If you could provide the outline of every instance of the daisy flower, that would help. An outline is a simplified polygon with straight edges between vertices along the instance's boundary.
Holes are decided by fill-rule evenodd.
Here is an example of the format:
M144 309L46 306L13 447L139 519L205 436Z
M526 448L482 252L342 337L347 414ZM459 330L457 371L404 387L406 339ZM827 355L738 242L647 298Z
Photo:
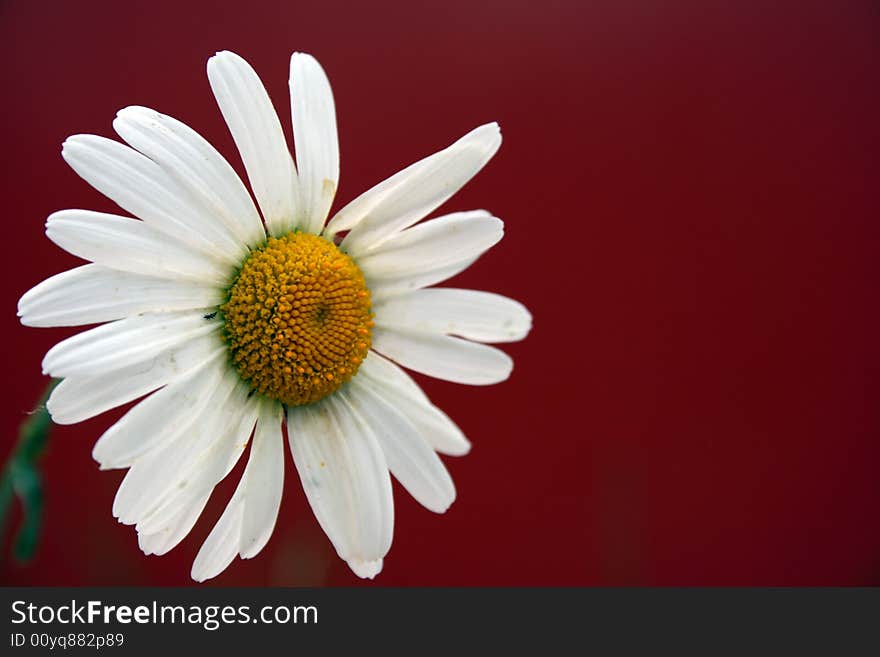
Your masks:
M220 574L237 555L251 559L266 545L276 523L284 481L283 423L302 487L316 517L338 554L360 578L379 574L392 540L394 518L390 474L425 508L442 514L456 498L453 482L438 454L464 455L471 446L457 426L433 404L400 366L440 379L471 385L493 384L508 378L513 362L504 352L483 343L521 340L529 331L532 317L522 304L491 292L430 287L461 272L503 237L503 221L482 210L457 212L419 223L472 178L497 151L502 140L497 123L480 126L439 152L418 161L354 199L327 221L339 179L339 155L334 101L326 75L314 57L294 52L289 66L295 163L278 117L263 84L248 63L232 52L220 52L207 62L209 82L241 156L254 198L223 156L189 126L149 108L128 106L117 114L112 127L125 143L93 135L76 135L64 141L62 157L86 181L135 218L82 210L63 210L48 217L45 233L59 247L89 263L44 280L21 298L18 308L22 323L33 327L101 324L58 343L44 356L43 373L63 379L46 403L55 423L73 424L143 397L98 439L92 454L102 469L128 468L113 503L113 516L137 529L139 547L147 554L166 554L190 532L215 488L248 449L247 462L234 494L196 557L190 574L199 582Z

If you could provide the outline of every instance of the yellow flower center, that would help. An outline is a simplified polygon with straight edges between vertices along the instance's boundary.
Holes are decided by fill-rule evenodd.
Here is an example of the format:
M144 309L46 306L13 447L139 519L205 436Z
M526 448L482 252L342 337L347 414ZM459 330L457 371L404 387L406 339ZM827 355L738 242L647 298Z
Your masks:
M298 232L270 239L265 245L250 254L229 288L228 299L220 308L225 324L225 337L232 361L240 376L257 392L291 406L317 401L336 391L356 373L370 346L372 322L370 295L362 274L350 257L343 253L331 242L319 236Z

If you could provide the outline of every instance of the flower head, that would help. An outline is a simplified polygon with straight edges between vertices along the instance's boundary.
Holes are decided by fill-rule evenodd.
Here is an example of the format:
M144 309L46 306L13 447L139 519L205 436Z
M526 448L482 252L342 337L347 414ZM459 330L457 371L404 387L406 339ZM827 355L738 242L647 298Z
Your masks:
M502 238L503 222L484 211L459 212L421 222L479 171L496 152L502 139L497 124L482 125L438 153L416 162L353 200L327 221L338 186L339 162L335 107L328 80L315 58L298 52L292 56L290 83L296 164L288 150L281 123L258 76L244 60L227 51L210 58L207 77L239 151L257 204L227 161L199 134L171 117L143 107L121 109L112 125L124 143L90 134L66 139L61 155L77 173L135 218L81 210L56 211L46 222L49 239L90 263L53 276L27 292L18 303L22 323L33 326L70 326L105 323L56 344L44 357L43 372L63 379L46 403L56 423L75 423L147 395L99 438L92 453L102 468L128 468L112 509L122 523L135 525L143 552L164 555L190 532L216 486L248 450L247 464L232 498L195 559L191 576L200 581L218 575L238 556L252 558L266 545L276 522L284 480L283 422L302 486L317 519L341 558L361 577L375 577L391 544L393 523L391 474L427 509L444 512L456 497L452 480L437 453L462 456L471 447L461 432L399 366L449 381L483 386L508 378L513 362L501 351L482 343L521 340L532 325L528 311L516 301L488 292L430 287L462 271Z

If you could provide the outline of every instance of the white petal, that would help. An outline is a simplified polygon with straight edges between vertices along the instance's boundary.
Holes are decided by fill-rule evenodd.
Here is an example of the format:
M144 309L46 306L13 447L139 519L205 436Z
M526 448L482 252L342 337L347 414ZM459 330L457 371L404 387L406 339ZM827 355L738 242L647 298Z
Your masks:
M45 356L42 364L44 373L56 377L80 376L84 377L98 375L137 363L158 355L165 350L216 330L222 324L217 320L205 319L200 311L181 311L173 313L149 313L130 317L96 327L73 336L55 345Z
M251 558L261 550L270 536L276 520L283 486L283 450L281 429L282 409L280 404L266 400L260 403L259 419L247 467L226 509L201 548L194 562L191 575L197 582L216 577L229 565L239 550L242 558Z
M455 266L465 261L471 261L500 241L503 236L503 222L483 211L456 213L437 218L396 234L370 253L355 260L368 282L399 278L416 275L424 271L431 271Z
M395 405L381 395L378 389L362 377L356 377L343 393L357 413L367 422L378 439L391 472L401 484L420 504L437 513L444 513L454 500L456 493L452 480L444 465L417 428Z
M442 282L469 268L478 258L465 259L451 266L428 269L420 269L419 271L406 273L396 277L385 277L381 279L375 279L370 282L371 300L375 303L409 292Z
M381 395L391 403L414 424L433 449L443 454L458 456L466 454L470 451L471 445L457 425L444 413L432 404L421 389L403 369L374 352L370 352L360 367L357 376L367 378L372 385L381 391Z
M509 342L524 339L531 327L531 316L525 306L514 300L497 294L472 290L445 288L430 288L416 291L374 304L373 308L378 326L413 330L419 332L451 334L481 342Z
M22 323L28 326L72 326L105 322L148 311L163 312L215 306L222 302L222 292L218 287L187 281L177 281L120 271L93 264L88 264L60 273L41 282L22 296L18 304L18 313Z
M234 391L201 418L200 426L183 439L190 444L185 446L170 445L155 456L156 461L166 463L164 473L150 481L144 495L145 501L130 509L126 516L120 516L123 521L136 520L138 531L153 533L159 529L182 508L191 506L204 496L209 494L234 466L247 446L257 418L256 404L247 397L247 388L239 381ZM140 466L139 461L134 464L132 471Z
M414 224L432 212L465 185L491 158L499 148L501 141L500 129L495 122L477 128L443 150L415 163L364 193L342 209L328 225L326 233L331 237L341 230L351 230L342 243L345 249L355 257L373 248L398 231Z
M248 462L243 476L245 488L242 494L242 500L244 511L239 550L242 558L252 558L260 552L270 537L276 522L283 490L284 474L284 454L282 428L283 414L280 403L266 401L262 404Z
M257 199L270 234L279 236L295 228L296 212L296 173L280 121L267 92L255 71L244 59L232 52L224 51L218 53L208 61L207 72L212 89L244 163L253 192Z
M240 486L197 554L191 570L191 577L196 581L201 582L217 576L230 564L237 554L239 545L238 538L241 533L244 509L240 501Z
M196 503L188 507L181 508L175 516L169 519L161 529L151 534L138 532L138 544L142 551L147 555L153 554L158 555L166 554L188 535L203 511L209 499L208 494Z
M333 395L318 403L288 409L288 431L292 455L306 495L318 521L341 558L349 562L374 562L383 558L390 547L393 528L393 508L390 478L384 456L375 436L341 399L339 395Z
M186 188L205 208L216 216L238 242L248 246L258 245L264 240L265 234L259 215L243 183L228 162L202 137L189 127L173 118L144 107L127 107L119 112L113 123L114 129L125 141L157 163L179 184Z
M179 244L142 221L119 216L83 210L65 210L51 214L48 219L46 233L51 240L70 253L79 257L113 269L163 278L177 279L184 278L199 282L223 286L229 281L230 269L214 259Z
M162 386L219 356L226 349L217 335L210 334L190 341L162 352L158 355L122 368L94 376L66 378L53 389L46 405L54 422L61 424L70 424L79 422L136 399Z
M430 403L429 399L421 388L404 370L390 360L384 357L375 351L370 351L358 370L357 374L366 376L384 383L399 394L423 402Z
M503 352L495 348L449 336L382 328L376 326L372 338L372 348L403 366L426 375L453 382L474 385L487 385L497 383L508 378L513 366L512 359Z
M234 239L220 222L154 162L134 149L113 140L93 135L75 135L65 140L61 154L73 169L96 189L124 209L153 227L194 248L230 263L236 263L246 252L244 245Z
M98 440L91 454L103 469L127 467L144 454L187 433L190 424L202 422L201 416L220 386L223 373L228 366L225 361L225 354L220 353L205 364L176 379L135 406L105 432Z
M328 79L318 62L310 55L303 53L294 53L291 58L289 83L290 87L294 142L299 176L302 205L303 230L316 234L320 233L326 219L337 189L339 177L339 155L335 105Z

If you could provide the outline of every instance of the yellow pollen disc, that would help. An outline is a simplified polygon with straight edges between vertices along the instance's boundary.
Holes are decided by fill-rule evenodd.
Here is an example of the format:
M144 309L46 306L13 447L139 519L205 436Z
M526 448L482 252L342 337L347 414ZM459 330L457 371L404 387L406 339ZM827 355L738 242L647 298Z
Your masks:
M292 233L279 238L269 238L267 244L249 255L229 288L228 299L220 308L225 324L225 337L232 361L240 376L257 392L292 406L317 401L336 391L355 374L369 349L372 321L370 296L362 274L350 257L343 253L330 241L312 234Z

